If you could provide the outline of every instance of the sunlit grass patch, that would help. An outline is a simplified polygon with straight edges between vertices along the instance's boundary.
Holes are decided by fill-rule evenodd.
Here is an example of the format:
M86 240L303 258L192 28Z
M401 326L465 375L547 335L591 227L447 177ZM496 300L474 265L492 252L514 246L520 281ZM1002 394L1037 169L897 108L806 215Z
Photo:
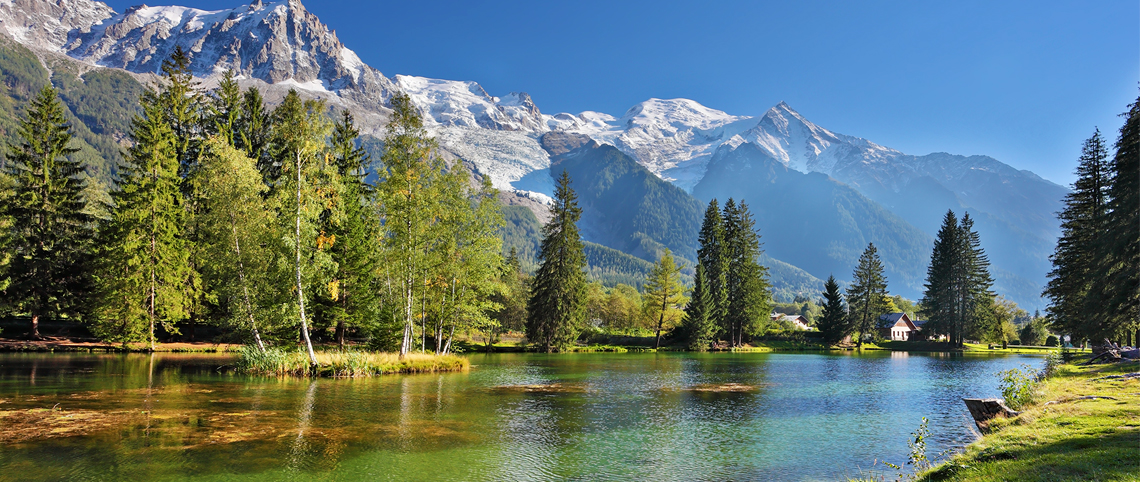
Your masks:
M300 350L286 350L278 348L270 348L263 352L251 347L246 347L241 350L237 366L240 371L252 374L278 376L368 377L389 374L429 373L468 370L471 364L467 358L454 355L440 355L417 353L409 353L402 360L398 354L350 350L317 352L316 357L317 362L314 369L307 354Z
M1140 378L1097 379L1106 376L1140 371L1140 363L1125 362L1115 364L1087 367L1064 364L1040 385L1036 403L1027 406L1017 418L991 420L992 433L969 447L963 454L924 474L919 480L936 481L986 481L993 480L1048 481L1070 480L1077 481L1140 481Z

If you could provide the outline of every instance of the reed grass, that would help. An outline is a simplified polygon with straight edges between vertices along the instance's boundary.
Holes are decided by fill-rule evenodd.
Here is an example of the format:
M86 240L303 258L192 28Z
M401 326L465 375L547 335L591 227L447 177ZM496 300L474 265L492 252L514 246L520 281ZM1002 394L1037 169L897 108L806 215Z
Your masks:
M300 350L287 350L279 348L270 348L263 352L253 347L242 347L236 366L242 372L259 375L308 377L312 376L329 377L368 377L392 374L432 373L436 372L463 371L469 369L470 363L467 358L454 355L440 355L417 353L409 353L401 360L398 354L350 350L325 351L316 353L317 365L312 366L306 353Z

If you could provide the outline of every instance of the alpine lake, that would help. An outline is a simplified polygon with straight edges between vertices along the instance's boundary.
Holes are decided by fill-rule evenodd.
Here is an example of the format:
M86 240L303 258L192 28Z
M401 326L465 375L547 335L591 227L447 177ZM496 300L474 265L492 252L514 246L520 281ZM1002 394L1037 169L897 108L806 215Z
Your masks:
M879 352L708 353L468 354L473 365L469 372L352 379L265 378L233 373L233 355L0 353L0 480L833 480L893 472L881 463L905 464L912 436L925 416L929 419L928 457L966 445L978 436L961 398L999 396L996 372L1026 364L1039 369L1045 360L1041 356Z

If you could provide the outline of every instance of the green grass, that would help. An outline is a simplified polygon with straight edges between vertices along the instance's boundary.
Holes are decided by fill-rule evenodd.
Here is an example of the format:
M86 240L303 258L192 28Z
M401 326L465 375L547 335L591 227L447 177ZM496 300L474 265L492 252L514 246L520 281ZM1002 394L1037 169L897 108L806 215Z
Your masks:
M467 358L454 355L440 355L417 353L409 353L402 359L396 354L349 350L316 352L317 365L315 371L311 369L309 359L305 351L270 348L263 352L249 346L241 348L237 366L240 371L257 375L306 377L311 376L334 377L366 377L402 373L426 373L468 370L471 364Z
M968 447L966 451L921 476L920 481L1140 481L1140 379L1097 379L1106 376L1140 371L1140 362L1124 362L1115 364L1086 367L1062 364L1055 374L1040 384L1035 403L1026 408L1019 417L991 421L992 433ZM1079 399L1087 396L1112 397L1116 399Z

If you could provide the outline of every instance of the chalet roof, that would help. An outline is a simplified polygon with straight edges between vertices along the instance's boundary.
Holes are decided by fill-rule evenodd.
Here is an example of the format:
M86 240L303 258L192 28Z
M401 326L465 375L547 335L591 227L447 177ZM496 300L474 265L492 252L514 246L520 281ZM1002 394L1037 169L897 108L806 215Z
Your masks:
M899 313L893 313L881 315L879 319L891 322L895 322L899 321L902 317L907 315L901 312Z

